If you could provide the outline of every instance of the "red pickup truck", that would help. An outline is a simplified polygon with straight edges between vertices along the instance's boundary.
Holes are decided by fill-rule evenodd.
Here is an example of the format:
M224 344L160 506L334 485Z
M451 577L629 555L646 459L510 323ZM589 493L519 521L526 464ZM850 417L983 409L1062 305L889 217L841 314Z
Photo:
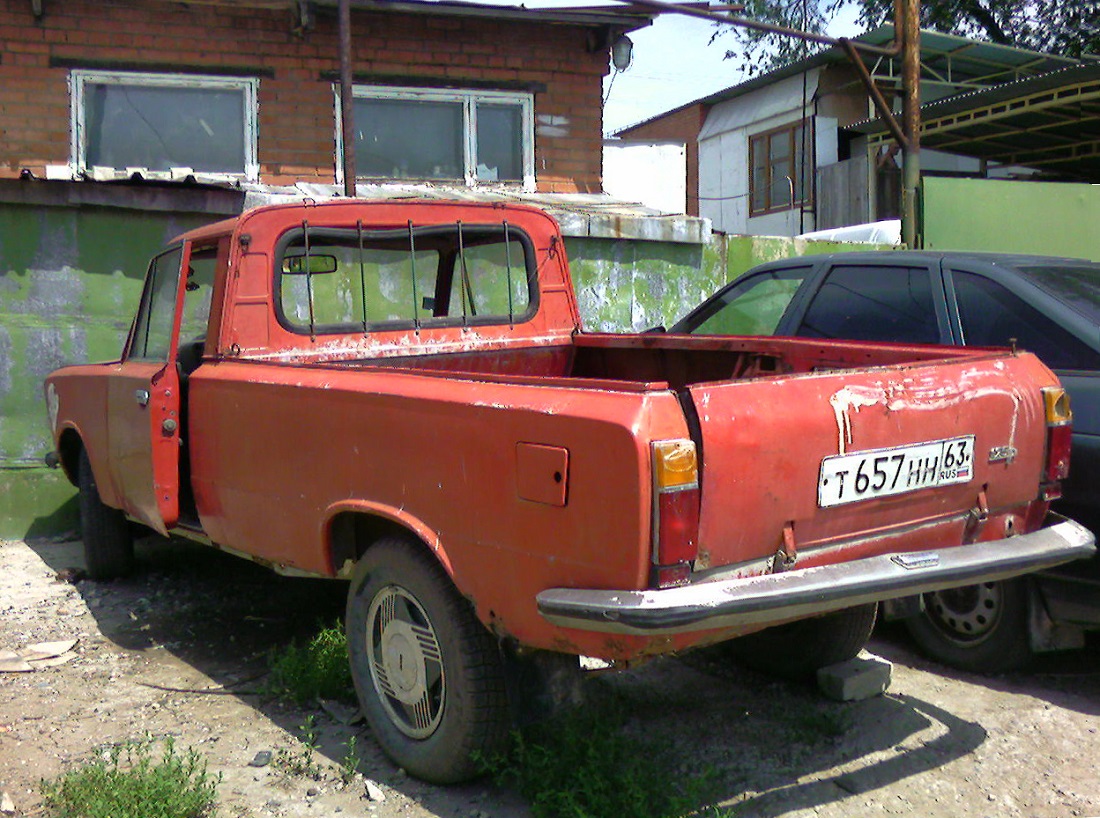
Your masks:
M591 334L582 332L562 238L552 217L531 207L442 202L307 202L261 208L183 235L152 261L135 321L119 361L65 368L49 376L45 388L58 462L80 490L87 564L95 579L124 574L133 566L129 521L196 539L286 572L350 580L346 625L356 690L376 738L395 761L423 779L455 782L476 772L475 755L497 747L509 728L510 664L518 654L541 651L627 662L793 624L811 641L791 643L779 658L810 668L847 658L863 647L877 601L1019 574L1092 554L1093 536L1075 523L1048 517L1048 502L1067 470L1070 414L1057 378L1031 353L782 338Z

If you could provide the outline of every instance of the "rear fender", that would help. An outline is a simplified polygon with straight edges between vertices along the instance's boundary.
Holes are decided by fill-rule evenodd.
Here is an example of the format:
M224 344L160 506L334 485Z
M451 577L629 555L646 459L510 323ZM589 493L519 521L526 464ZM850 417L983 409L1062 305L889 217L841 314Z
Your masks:
M418 518L404 510L365 500L348 500L334 504L327 509L324 518L322 538L331 575L349 579L354 569L354 565L370 545L382 535L406 533L421 541L432 552L454 582L454 573L451 561L435 531Z

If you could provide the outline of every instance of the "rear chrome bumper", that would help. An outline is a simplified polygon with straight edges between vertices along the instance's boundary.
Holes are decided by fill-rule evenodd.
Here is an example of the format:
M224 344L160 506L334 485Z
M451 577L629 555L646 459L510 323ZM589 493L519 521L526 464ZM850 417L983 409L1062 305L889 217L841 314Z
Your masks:
M628 591L552 588L537 594L539 613L552 624L588 631L639 635L688 632L752 625L773 624L868 603L1012 577L1094 555L1096 550L1093 532L1075 522L1052 514L1047 526L1030 534L934 551L884 555L836 564L758 576L712 581L662 590Z

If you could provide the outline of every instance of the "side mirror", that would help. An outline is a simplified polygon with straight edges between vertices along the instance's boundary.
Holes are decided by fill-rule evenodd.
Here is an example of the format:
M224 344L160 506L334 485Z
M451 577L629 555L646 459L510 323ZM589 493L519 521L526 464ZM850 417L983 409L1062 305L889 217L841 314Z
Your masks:
M282 264L282 274L287 275L308 275L335 273L338 268L338 262L336 256L323 254L315 255L311 254L307 256L302 254L284 256Z

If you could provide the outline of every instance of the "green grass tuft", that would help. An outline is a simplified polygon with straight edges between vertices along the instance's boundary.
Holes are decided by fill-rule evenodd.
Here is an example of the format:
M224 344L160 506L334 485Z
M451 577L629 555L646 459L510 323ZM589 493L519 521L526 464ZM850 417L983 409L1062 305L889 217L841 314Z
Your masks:
M114 746L102 756L52 781L42 780L40 788L50 814L56 818L201 818L213 813L220 776L208 773L205 759L192 749L180 755L171 738L165 739L160 757L154 757L154 739L147 738Z
M265 692L300 705L323 699L351 702L356 700L349 667L346 637L342 628L339 624L322 628L305 646L294 643L273 652L270 658L270 674L265 684Z
M485 761L484 767L500 785L516 787L529 803L536 818L680 818L684 816L719 816L724 814L706 805L715 789L715 773L709 770L686 776L679 772L683 758L676 758L670 748L625 733L626 720L621 707L611 705L599 707L591 706L513 735L510 755Z

